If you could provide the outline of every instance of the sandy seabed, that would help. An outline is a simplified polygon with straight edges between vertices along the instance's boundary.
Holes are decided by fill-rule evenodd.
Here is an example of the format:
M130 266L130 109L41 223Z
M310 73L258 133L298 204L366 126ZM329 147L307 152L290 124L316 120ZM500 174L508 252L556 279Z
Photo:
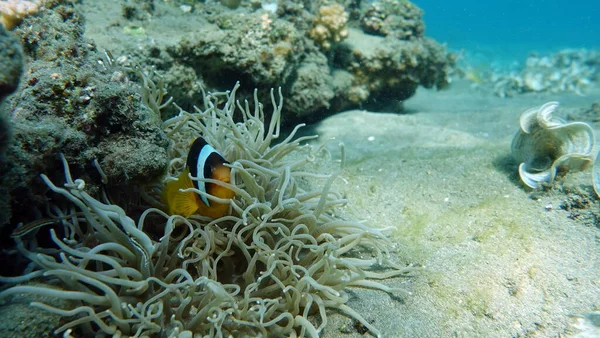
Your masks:
M412 294L396 297L369 290L354 290L350 305L380 329L384 337L540 337L575 336L581 332L572 326L577 317L600 308L599 228L597 222L582 219L561 208L567 198L566 190L580 190L588 195L592 190L591 169L578 173L568 173L557 185L561 187L533 193L520 182L516 165L510 160L510 142L518 127L518 118L524 110L555 100L562 102L556 116L565 116L570 112L589 108L599 93L598 87L583 97L572 94L529 94L510 99L501 99L484 90L475 90L469 82L458 82L445 91L419 90L416 96L405 102L406 115L351 111L336 115L315 126L315 131L324 139L335 137L331 152L340 141L346 145L347 161L338 187L350 200L348 212L374 226L392 226L393 241L398 244L396 254L399 260L425 267L414 277L386 281L389 286L401 286ZM353 323L344 317L334 313L323 337L335 337ZM587 332L586 337L600 336L600 330ZM600 209L596 199L589 208Z

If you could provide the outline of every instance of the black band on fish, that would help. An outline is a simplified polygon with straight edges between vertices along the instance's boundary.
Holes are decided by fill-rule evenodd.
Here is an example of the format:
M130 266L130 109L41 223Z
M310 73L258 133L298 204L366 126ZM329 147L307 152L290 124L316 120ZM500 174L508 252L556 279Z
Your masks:
M188 154L187 161L186 163L189 169L192 178L207 179L213 179L213 172L215 168L228 162L210 145L201 137L198 137L193 143ZM200 191L208 194L205 182L193 180L194 187ZM210 206L210 203L206 196L200 195L201 198L205 205Z

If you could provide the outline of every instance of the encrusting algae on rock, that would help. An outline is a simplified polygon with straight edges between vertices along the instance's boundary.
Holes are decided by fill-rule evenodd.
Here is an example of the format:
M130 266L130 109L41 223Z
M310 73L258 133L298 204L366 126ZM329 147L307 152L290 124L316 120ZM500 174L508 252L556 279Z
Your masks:
M282 102L271 92L273 111L269 123L265 125L265 113L255 94L253 106L235 100L236 86L232 91L204 95L205 109L190 113L181 110L179 115L164 122L163 127L169 139L169 165L166 179L143 188L142 212L134 219L119 206L109 202L105 195L97 199L87 194L85 181L72 177L64 156L65 183L59 186L42 174L45 184L61 198L51 200L49 210L60 226L49 231L54 244L53 248L41 248L34 237L16 235L17 249L31 261L30 268L25 276L0 278L2 282L18 284L0 293L0 300L24 293L43 295L72 301L73 307L66 308L40 302L31 304L64 317L63 325L55 330L56 334L134 336L190 337L197 334L207 337L284 337L316 337L327 324L327 309L336 309L359 321L375 335L381 335L374 326L346 304L349 298L346 288L352 286L372 288L387 292L403 292L382 284L375 280L405 275L414 269L396 265L388 260L390 243L381 229L373 229L361 223L335 217L335 210L347 201L330 189L337 175L321 175L303 171L303 167L314 160L318 150L300 144L315 137L307 136L294 138L301 124L279 143ZM194 178L198 183L215 183L234 192L226 214L216 219L196 214L187 217L165 214L166 205L160 201L164 185L184 172L190 143L200 136L227 160L231 171L229 183L209 178ZM307 182L324 181L323 188L310 189ZM23 284L35 279L41 281L37 284ZM355 253L359 248L362 254L359 258Z

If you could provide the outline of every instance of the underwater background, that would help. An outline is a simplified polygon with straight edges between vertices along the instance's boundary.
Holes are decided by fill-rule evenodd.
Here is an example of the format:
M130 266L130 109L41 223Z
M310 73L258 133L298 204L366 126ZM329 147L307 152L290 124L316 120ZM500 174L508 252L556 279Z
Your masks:
M415 0L415 4L419 5L424 11L428 35L446 44L453 50L464 48L467 54L479 57L488 62L508 63L523 60L530 53L550 53L567 48L586 48L597 49L600 45L600 23L597 18L597 14L600 10L600 4L594 1L578 0L566 2L558 0L524 1L511 0L501 1L455 1Z
M0 0L0 337L309 337L313 338L408 337L600 337L600 161L597 142L600 129L600 6L597 1L259 0Z

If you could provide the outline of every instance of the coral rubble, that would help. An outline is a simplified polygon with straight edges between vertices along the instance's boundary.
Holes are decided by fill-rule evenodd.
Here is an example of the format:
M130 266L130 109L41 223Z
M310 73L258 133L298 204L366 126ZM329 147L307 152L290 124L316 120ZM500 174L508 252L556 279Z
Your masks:
M595 51L566 49L547 56L530 55L521 70L507 74L500 72L493 73L490 79L496 94L501 97L509 97L520 93L533 92L573 92L582 96L592 82L597 82L600 77L600 52Z

